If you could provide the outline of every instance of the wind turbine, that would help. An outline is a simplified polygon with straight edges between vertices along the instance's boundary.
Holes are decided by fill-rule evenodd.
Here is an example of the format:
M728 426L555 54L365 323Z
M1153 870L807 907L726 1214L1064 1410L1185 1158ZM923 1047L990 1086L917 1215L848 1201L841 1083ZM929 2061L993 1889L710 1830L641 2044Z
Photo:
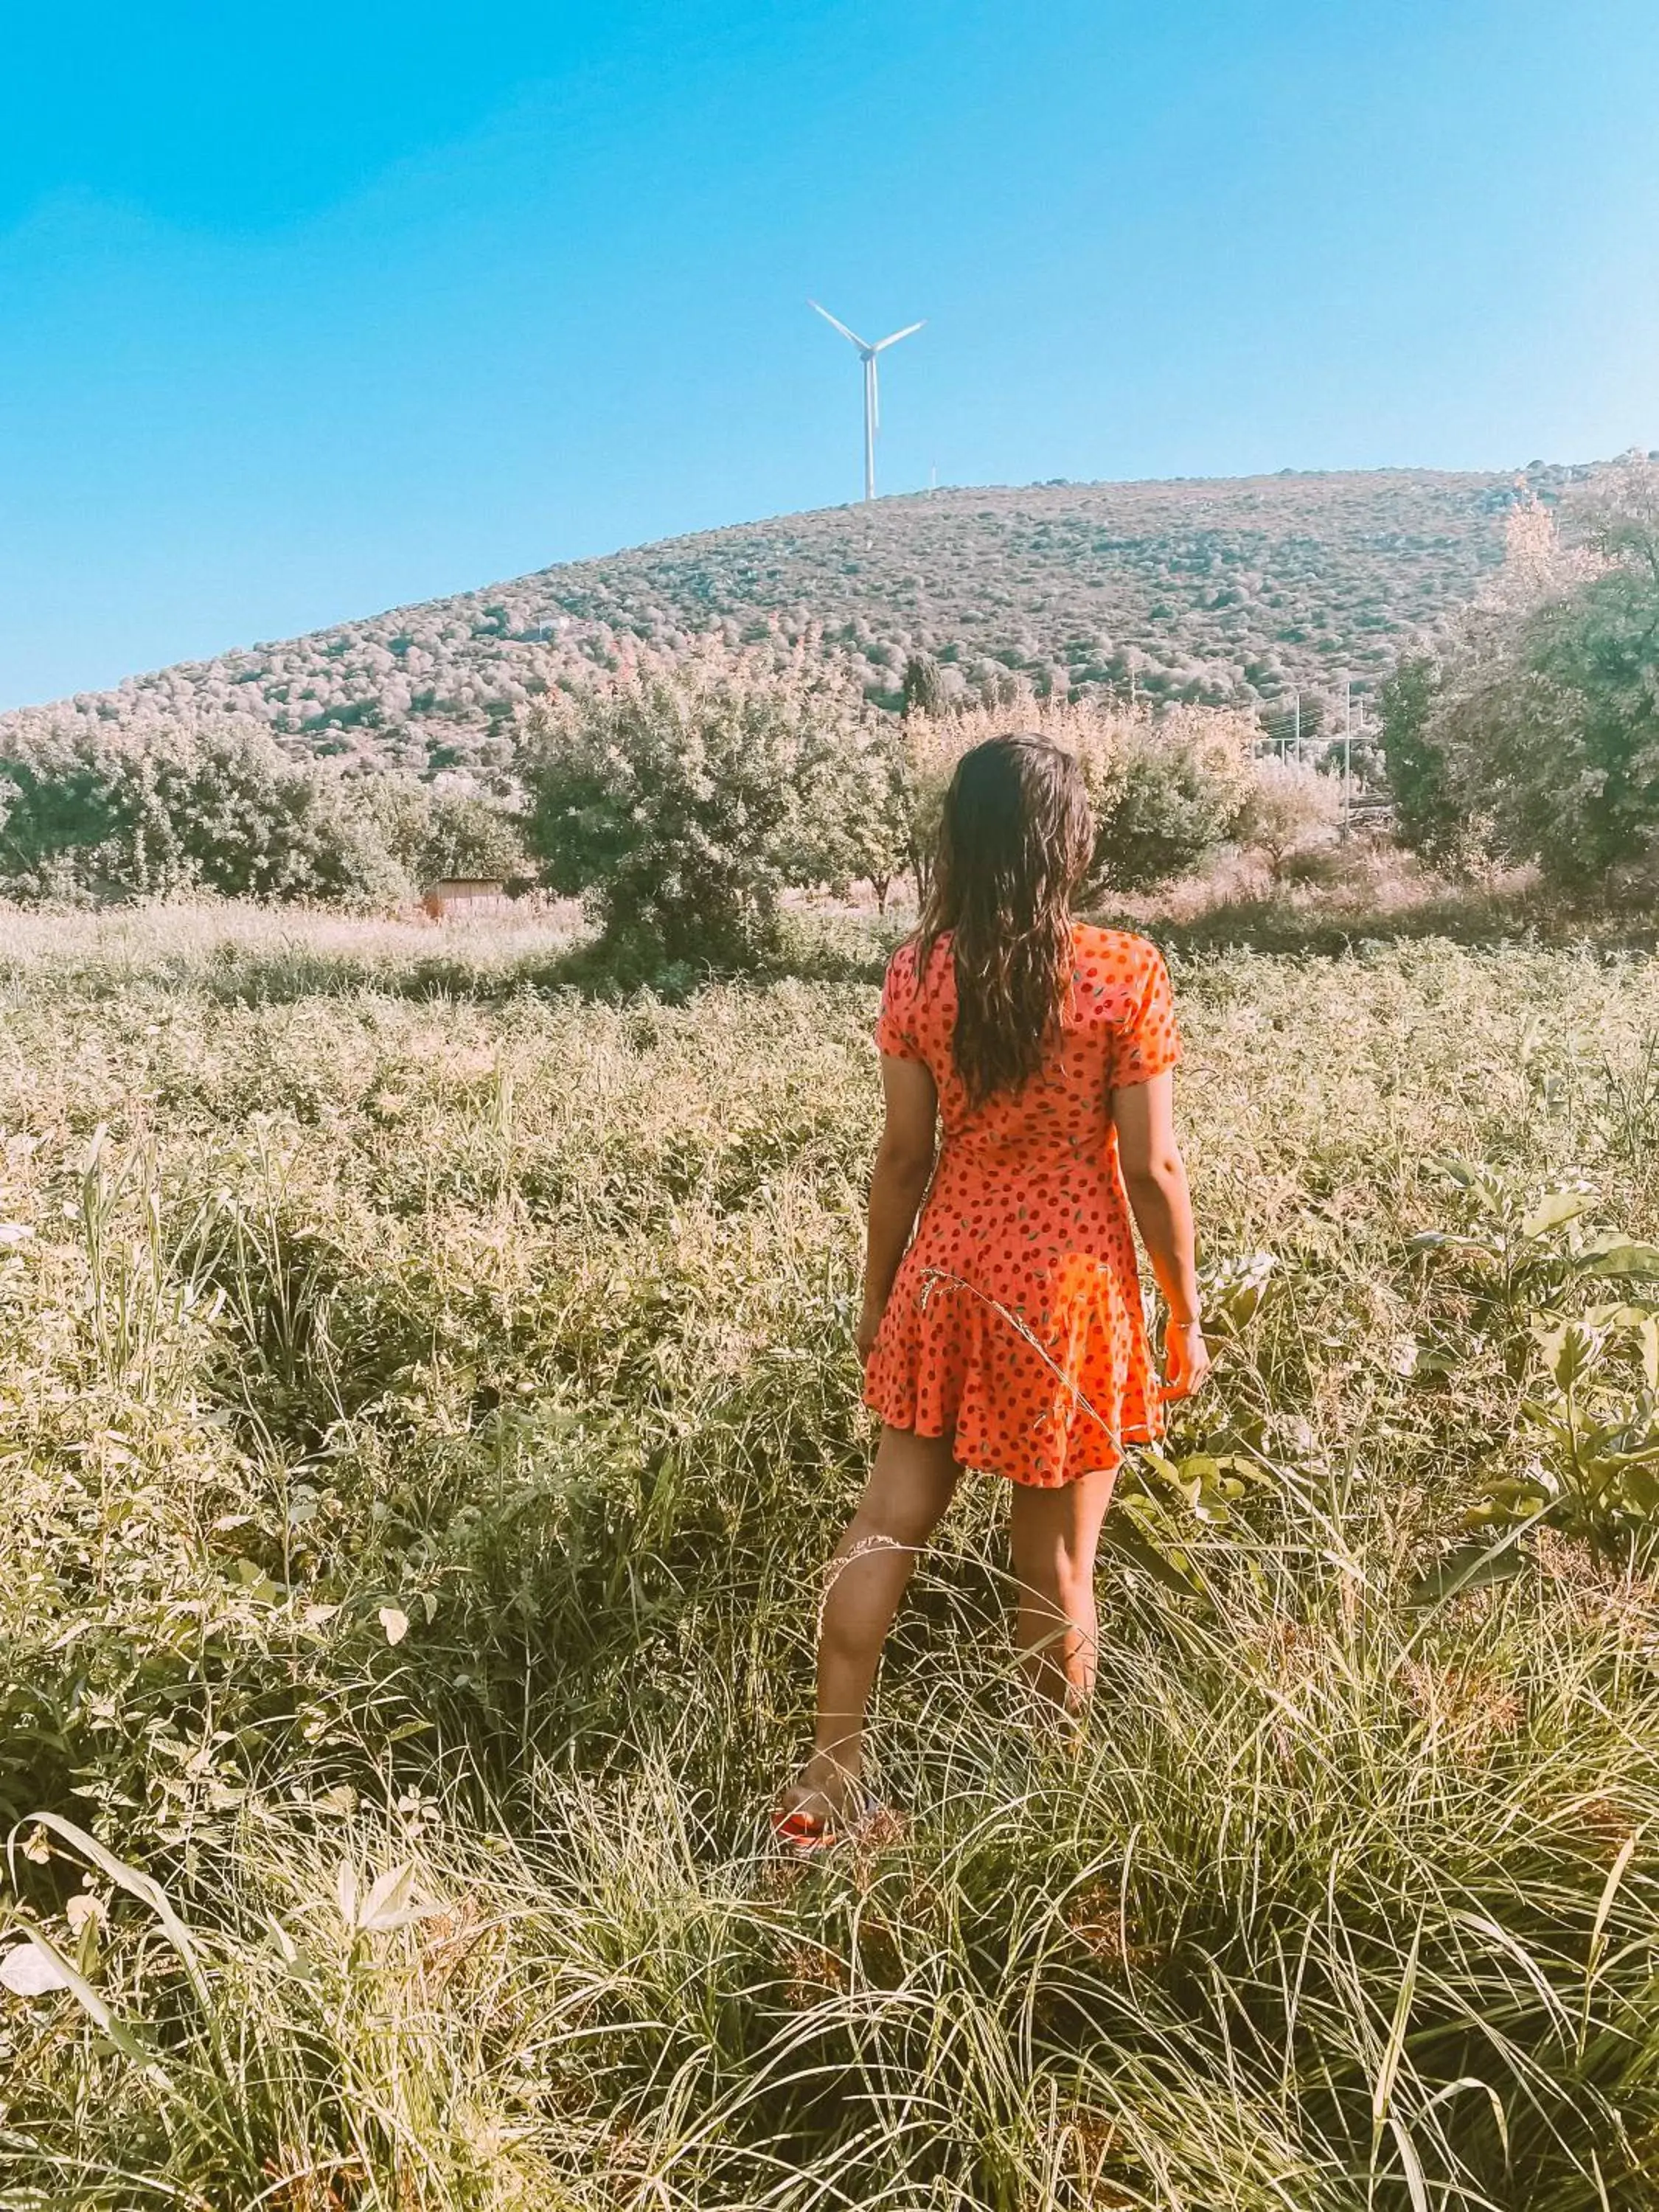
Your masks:
M879 411L877 359L878 353L924 327L924 321L915 322L873 343L866 342L814 300L809 299L808 304L858 349L864 368L865 477L865 500L871 502L875 495L874 456L876 434L879 428Z

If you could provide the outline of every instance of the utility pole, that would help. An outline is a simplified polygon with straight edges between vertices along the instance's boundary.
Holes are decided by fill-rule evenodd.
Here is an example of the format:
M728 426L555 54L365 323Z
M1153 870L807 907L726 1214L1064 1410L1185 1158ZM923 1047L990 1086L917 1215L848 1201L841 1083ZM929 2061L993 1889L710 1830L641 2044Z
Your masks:
M1350 834L1352 814L1352 696L1351 678L1345 678L1345 717L1344 728L1342 833L1345 838Z
M1294 758L1299 766L1302 760L1301 716L1300 710L1300 695L1298 688L1293 694Z

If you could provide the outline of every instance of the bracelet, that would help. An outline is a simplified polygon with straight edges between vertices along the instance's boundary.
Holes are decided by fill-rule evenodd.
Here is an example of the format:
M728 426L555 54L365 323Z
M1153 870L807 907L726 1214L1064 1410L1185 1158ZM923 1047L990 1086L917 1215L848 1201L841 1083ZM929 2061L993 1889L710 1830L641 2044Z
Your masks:
M1202 1316L1195 1316L1185 1321L1176 1321L1172 1316L1169 1325L1182 1334L1195 1331L1201 1332L1203 1328Z

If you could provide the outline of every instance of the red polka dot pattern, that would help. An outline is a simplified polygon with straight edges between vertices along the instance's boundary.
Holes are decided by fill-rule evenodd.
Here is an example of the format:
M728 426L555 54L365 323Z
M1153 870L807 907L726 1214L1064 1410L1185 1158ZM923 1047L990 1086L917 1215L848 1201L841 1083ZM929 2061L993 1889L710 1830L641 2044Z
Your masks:
M921 978L914 944L901 947L890 963L874 1038L883 1053L925 1061L938 1087L943 1139L933 1182L866 1368L865 1399L889 1425L927 1436L953 1435L961 1463L1023 1483L1050 1487L1119 1463L1124 1446L1162 1433L1161 1408L1146 1336L1129 1212L1109 1110L1111 1091L1149 1079L1176 1062L1181 1050L1167 969L1155 946L1132 933L1075 926L1073 970L1061 1021L1039 1073L1018 1092L971 1109L951 1057L957 996L949 935L939 939Z

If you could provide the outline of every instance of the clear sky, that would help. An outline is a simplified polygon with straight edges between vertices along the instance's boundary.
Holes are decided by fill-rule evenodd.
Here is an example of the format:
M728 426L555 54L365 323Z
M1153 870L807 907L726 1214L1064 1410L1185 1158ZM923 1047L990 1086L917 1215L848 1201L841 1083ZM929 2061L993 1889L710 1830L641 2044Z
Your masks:
M843 501L860 489L857 358L805 305L809 292L868 336L925 315L927 329L884 358L881 486L1209 473L1399 464L1506 466L1659 445L1659 8L1655 0L690 0L434 7L427 0L173 0L0 3L0 707L106 684L125 674L678 532Z

